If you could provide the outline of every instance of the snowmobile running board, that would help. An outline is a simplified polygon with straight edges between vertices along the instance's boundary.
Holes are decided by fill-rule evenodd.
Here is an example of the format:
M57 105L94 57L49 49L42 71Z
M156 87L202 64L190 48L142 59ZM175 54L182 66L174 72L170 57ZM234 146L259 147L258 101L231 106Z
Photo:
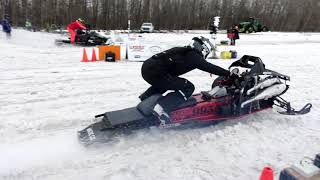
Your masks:
M291 107L291 103L286 101L283 98L279 97L278 97L274 100L279 104L273 104L275 105L286 110L287 111L281 111L279 112L278 110L278 113L286 115L301 115L309 113L311 109L312 105L311 103L307 103L304 107L299 110L298 111Z

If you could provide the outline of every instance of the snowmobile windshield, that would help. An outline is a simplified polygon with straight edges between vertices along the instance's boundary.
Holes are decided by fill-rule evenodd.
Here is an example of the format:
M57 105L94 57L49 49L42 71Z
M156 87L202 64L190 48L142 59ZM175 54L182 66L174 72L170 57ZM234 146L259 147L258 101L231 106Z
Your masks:
M243 57L236 61L232 63L229 67L229 69L232 67L245 67L243 68L258 69L263 70L265 66L260 58L258 57L246 55L243 56ZM254 67L254 66L258 66L255 68Z
M282 79L286 80L290 80L290 77L279 73L265 68L265 65L259 57L244 55L243 57L236 61L232 63L229 67L229 69L233 67L241 67L250 69L250 70L247 75L251 76L264 75L269 75L276 76Z

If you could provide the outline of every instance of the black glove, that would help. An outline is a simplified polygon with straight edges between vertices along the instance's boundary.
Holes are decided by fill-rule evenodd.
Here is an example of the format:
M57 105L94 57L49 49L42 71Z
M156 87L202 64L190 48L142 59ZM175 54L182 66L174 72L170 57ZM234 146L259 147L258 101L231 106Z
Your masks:
M230 79L235 80L239 78L239 76L237 74L231 73L229 77Z
M234 69L234 70L231 71L228 77L226 77L227 81L230 87L231 86L233 85L238 86L238 84L239 74L238 76L239 71Z
M234 80L239 78L239 69L238 68L234 68L230 73L229 78L230 76L230 79Z

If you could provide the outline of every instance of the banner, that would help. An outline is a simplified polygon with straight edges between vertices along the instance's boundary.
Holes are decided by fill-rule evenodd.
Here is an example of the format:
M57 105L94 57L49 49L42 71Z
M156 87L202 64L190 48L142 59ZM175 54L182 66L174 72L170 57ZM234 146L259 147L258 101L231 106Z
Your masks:
M131 61L144 61L154 55L168 49L169 48L165 45L158 45L144 44L138 43L140 44L128 44L127 46L128 60Z

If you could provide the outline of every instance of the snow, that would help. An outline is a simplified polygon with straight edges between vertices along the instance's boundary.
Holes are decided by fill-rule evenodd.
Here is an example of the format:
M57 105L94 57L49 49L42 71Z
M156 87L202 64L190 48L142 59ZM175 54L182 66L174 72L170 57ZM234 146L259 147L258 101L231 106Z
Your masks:
M288 33L272 32L241 35L235 47L219 46L220 50L236 49L240 57L245 54L259 56L268 68L291 76L290 89L283 97L291 101L293 106L299 108L309 101L314 105L310 113L302 116L287 116L278 114L275 110L268 110L239 120L226 122L213 126L181 130L162 130L155 128L141 130L129 136L120 136L112 143L86 148L78 144L75 132L92 123L94 115L107 111L120 109L136 105L139 101L137 97L149 86L140 76L141 62L132 62L122 61L118 63L97 62L93 63L81 63L82 48L68 45L56 46L53 39L61 38L60 35L41 32L31 32L14 28L11 39L7 39L4 33L0 33L0 179L99 179L122 180L176 179L205 180L213 179L230 180L236 179L247 180L257 180L263 167L270 165L278 177L281 170L308 156L313 157L320 149L319 97L320 41L320 33ZM190 33L181 33L155 34L142 34L142 40L148 43L165 44L169 46L183 45L195 35ZM196 91L209 90L213 78L204 72L195 70L183 76L195 83ZM213 63L226 68L231 64L232 60L208 60ZM226 34L219 34L218 39L226 39ZM88 54L91 58L91 49L87 48ZM209 37L209 33L203 35Z

